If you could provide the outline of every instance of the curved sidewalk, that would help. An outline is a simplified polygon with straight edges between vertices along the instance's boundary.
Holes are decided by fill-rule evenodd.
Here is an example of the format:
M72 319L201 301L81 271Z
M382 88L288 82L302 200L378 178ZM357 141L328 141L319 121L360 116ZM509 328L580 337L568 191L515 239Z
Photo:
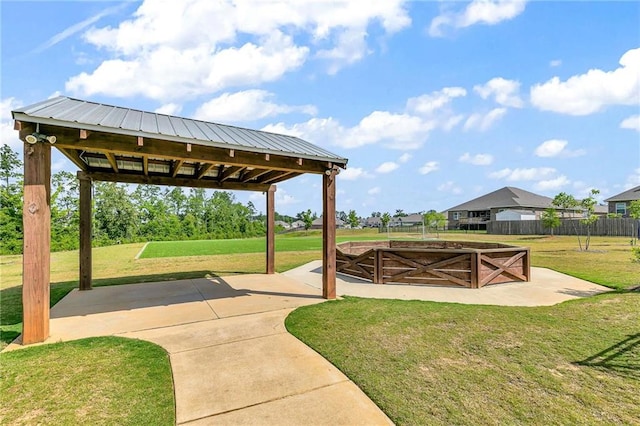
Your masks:
M175 388L177 425L238 425L243 424L282 425L388 425L392 422L361 390L333 365L287 332L283 321L295 307L322 302L321 291L281 275L270 275L241 275L200 279L103 287L81 293L75 289L51 309L51 336L46 343L96 336L113 335L146 340L159 344L169 352ZM12 344L7 351L21 346Z

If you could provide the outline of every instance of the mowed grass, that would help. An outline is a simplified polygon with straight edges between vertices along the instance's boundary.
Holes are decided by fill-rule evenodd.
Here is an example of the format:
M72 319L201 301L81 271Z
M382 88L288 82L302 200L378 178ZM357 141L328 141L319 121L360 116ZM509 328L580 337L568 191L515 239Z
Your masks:
M207 240L150 242L141 254L139 258L151 258L218 255L223 254L254 253L261 253L265 251L266 243L265 238L251 238L249 239ZM311 231L311 233L297 233L278 235L275 239L275 251L280 252L322 250L322 239L319 231ZM353 232L343 231L342 235L337 236L337 242L353 240L373 240L381 238L377 231L368 230L359 232ZM381 237L386 240L386 236Z
M640 293L604 295L548 307L533 308L465 305L414 301L382 300L352 298L299 308L286 319L287 329L334 364L361 388L398 425L499 425L512 424L567 425L640 424Z
M115 337L100 337L26 348L0 354L0 393L2 400L0 407L0 425L82 425L175 425L174 395L171 369L168 354L160 347L149 342Z

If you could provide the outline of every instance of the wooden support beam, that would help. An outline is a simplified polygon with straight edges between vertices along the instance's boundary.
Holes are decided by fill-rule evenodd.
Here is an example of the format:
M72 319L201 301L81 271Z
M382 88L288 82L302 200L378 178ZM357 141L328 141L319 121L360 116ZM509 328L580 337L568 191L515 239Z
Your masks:
M174 179L176 177L178 173L184 162L184 160L177 160L172 163L172 166L171 175Z
M230 178L233 174L240 172L246 168L244 167L236 166L232 166L227 168L222 172L222 173L218 175L218 180L219 182L223 182Z
M79 290L83 291L92 289L92 196L92 182L85 173L78 173L79 183L79 278Z
M148 164L149 164L147 156L143 156L142 159L143 168L143 172L145 176L148 176L149 171L148 170Z
M79 139L84 140L88 139L89 136L91 132L87 130L84 129L80 129L79 132Z
M255 178L259 178L261 176L270 172L270 170L256 169L249 171L244 174L241 179L241 181L246 183L247 182Z
M116 159L113 153L109 152L107 152L104 154L109 163L114 171L114 172L118 173L119 171Z
M295 173L294 172L290 173L284 174L277 178L272 179L269 183L271 184L275 184L298 176L302 173Z
M50 194L51 168L51 147L49 143L39 143L33 144L24 144L24 182L23 205L23 227L24 231L23 248L23 267L22 294L23 312L22 343L25 345L42 342L49 337L50 269Z
M262 183L268 183L270 184L277 180L279 181L283 179L283 178L292 174L294 172L291 172L273 171L275 172L271 172L267 175L260 179L261 184Z
M210 170L216 165L212 163L208 163L210 164L205 164L201 165L198 171L197 175L197 179L202 179L205 175Z
M323 255L323 265L322 288L323 298L328 299L336 299L336 220L335 216L336 200L336 173L333 169L323 175L323 183L322 187L323 191Z
M220 190L239 190L258 191L262 192L267 191L270 185L257 183L225 182L219 182L215 179L197 179L194 177L178 177L174 178L167 176L160 176L154 175L146 176L138 174L105 172L83 172L88 177L94 181L102 181L117 182L135 184L144 184L170 186L181 186L199 188L206 188Z
M88 167L86 163L81 159L77 151L69 149L59 148L59 151L62 153L79 168L84 171L86 171Z
M275 270L275 199L276 185L271 185L266 193L266 274L274 274Z

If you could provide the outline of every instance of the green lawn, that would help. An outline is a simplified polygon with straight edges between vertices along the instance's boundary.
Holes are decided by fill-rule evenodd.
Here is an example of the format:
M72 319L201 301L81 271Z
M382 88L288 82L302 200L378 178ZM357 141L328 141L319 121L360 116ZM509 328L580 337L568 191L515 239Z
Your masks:
M151 258L197 256L207 256L225 254L252 253L261 253L265 251L266 242L265 238L252 238L250 239L206 240L184 241L150 242L141 254L140 258ZM316 232L310 235L293 234L277 236L275 240L275 251L280 252L289 252L322 250L322 238ZM354 240L367 240L386 239L386 235L368 233L364 234L341 235L336 238L338 242Z
M27 348L0 354L0 393L2 400L0 407L0 424L7 425L89 425L175 425L174 395L171 369L168 354L160 347L149 342L115 337L101 337Z
M517 424L564 425L640 424L640 293L604 295L548 307L531 308L465 305L414 301L380 300L352 298L300 308L290 314L286 321L287 329L334 364L369 395L393 421L400 425L513 425Z

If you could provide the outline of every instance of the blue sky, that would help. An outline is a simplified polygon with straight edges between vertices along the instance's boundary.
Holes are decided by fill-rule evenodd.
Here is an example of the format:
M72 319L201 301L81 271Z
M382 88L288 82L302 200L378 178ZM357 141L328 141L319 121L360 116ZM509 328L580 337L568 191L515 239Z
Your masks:
M378 1L237 1L187 0L179 2L1 1L1 141L21 150L10 120L11 109L58 95L296 135L350 159L348 169L339 175L337 210L355 210L363 217L374 211L441 211L504 186L513 186L551 197L562 191L582 198L592 187L601 190L601 200L640 184L640 2L517 1L429 2ZM305 175L278 185L276 208L280 213L293 214L308 208L321 212L320 176ZM74 166L54 150L53 169L74 171ZM237 199L262 207L264 195L238 192Z

